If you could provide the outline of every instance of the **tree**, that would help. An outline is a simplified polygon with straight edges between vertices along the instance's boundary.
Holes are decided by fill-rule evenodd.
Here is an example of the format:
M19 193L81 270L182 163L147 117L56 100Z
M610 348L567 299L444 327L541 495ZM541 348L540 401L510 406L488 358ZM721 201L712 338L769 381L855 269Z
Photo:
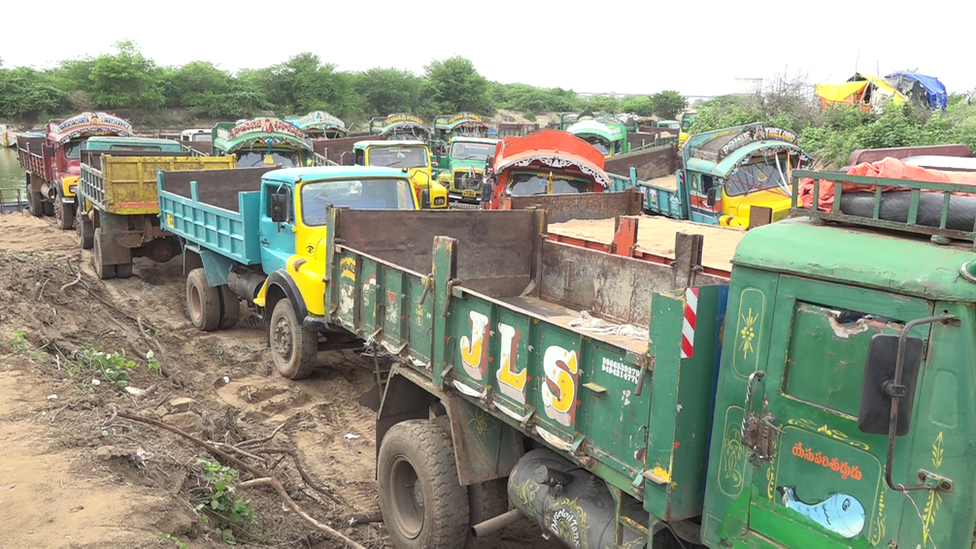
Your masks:
M0 103L0 118L35 119L44 114L57 114L67 106L67 94L57 86L49 74L41 72L29 67L17 67L12 69L0 69L0 97L5 98Z
M513 110L528 115L542 112L579 111L579 102L575 93L570 90L564 90L560 88L540 88L522 83L510 84L490 83L490 97L493 107Z
M441 61L435 60L425 67L427 80L427 93L430 107L440 113L466 111L485 112L491 109L488 94L488 81L478 73L470 60L459 56L455 56Z
M424 82L411 72L393 68L385 68L375 67L363 73L359 73L354 76L354 89L360 97L367 113L372 113L376 115L386 115L400 112L415 113L421 108L421 98Z
M95 59L89 77L92 84L90 94L99 108L143 108L148 110L155 109L163 105L165 101L159 76L159 70L154 61L143 56L132 41L124 40L113 45L119 52L115 55L101 55Z
M654 115L654 104L651 98L648 96L640 95L642 96L633 96L627 97L622 101L620 106L622 111L626 113L631 113L647 117Z
M654 114L663 119L674 119L682 111L687 107L687 101L679 92L672 90L666 90L650 96L654 107Z
M594 112L619 113L621 109L621 101L616 96L610 95L595 95L586 99L582 106Z

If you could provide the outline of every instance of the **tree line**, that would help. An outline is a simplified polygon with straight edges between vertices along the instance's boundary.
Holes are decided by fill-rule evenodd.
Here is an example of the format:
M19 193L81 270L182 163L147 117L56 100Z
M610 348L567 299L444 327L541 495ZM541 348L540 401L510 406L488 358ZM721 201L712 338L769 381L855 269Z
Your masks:
M159 120L151 115L179 109L191 118L234 119L272 113L278 116L299 115L315 110L325 110L349 122L400 112L414 113L427 119L439 114L467 111L490 114L501 108L524 113L531 120L540 112L596 110L672 118L687 104L678 92L668 91L651 96L637 96L620 99L610 96L579 97L572 90L493 82L480 75L471 61L460 56L430 62L422 76L402 69L377 67L363 72L344 72L312 53L301 53L278 65L229 73L206 61L194 61L178 67L162 66L142 54L132 41L115 43L115 53L60 61L54 68L40 70L32 67L4 67L0 59L0 120L36 124L51 118L88 110L127 110L136 119Z

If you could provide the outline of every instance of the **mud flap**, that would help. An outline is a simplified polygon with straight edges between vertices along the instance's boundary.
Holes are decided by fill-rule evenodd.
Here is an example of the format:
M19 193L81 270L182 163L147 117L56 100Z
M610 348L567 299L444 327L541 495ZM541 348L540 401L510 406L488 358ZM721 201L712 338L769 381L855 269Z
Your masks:
M431 406L437 399L432 393L433 386L426 383L416 383L423 378L402 375L402 367L396 364L391 372L380 404L376 422L376 436L375 440L377 456L383 439L387 431L394 425L400 422L411 419L429 419ZM364 394L362 398L368 398Z
M520 433L482 409L453 394L448 394L441 400L448 411L460 483L465 486L505 477L509 475L524 453Z

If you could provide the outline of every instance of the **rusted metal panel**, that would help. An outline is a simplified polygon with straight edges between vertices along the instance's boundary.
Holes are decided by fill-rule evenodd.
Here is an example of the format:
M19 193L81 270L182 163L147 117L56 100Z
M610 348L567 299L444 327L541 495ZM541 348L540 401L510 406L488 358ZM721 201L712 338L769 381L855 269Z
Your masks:
M264 174L278 168L268 167L212 170L165 171L165 191L187 198L191 198L190 181L196 181L197 185L199 202L237 212L239 207L238 193L245 191L259 191L261 183L261 178Z
M606 193L588 193L569 195L551 195L517 196L511 197L511 209L516 210L522 210L534 207L542 209L547 211L548 221L552 223L560 223L575 219L603 219L615 217L621 215L636 215L641 213L642 201L641 194L632 188L622 192Z
M680 159L676 145L672 144L611 157L605 160L605 171L614 174L629 174L631 168L635 168L639 179L647 181L661 177L674 174L679 167Z

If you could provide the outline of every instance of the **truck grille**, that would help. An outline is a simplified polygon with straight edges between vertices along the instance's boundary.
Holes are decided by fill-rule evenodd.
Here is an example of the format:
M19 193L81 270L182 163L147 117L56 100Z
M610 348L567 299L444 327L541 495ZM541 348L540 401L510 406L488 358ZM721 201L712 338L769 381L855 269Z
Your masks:
M476 174L473 178L467 171L463 172L456 172L454 178L454 188L460 190L478 190L480 185L480 174Z

